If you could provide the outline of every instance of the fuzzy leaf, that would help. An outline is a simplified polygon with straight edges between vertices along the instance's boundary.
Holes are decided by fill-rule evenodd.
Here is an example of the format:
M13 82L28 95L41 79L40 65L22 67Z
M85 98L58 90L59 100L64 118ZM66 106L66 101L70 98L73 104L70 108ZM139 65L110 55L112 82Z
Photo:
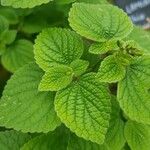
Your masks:
M110 96L107 87L103 84L98 82L95 78L95 74L85 74L79 79L68 86L67 88L57 92L55 99L55 109L62 122L80 137L82 137L87 140L91 140L92 141L100 144L104 142L105 135L107 131L108 125L109 127L110 109Z
M141 57L136 57L129 67L127 67L126 75L124 79L123 80L119 82L118 87L118 95L117 93L119 104L120 102L120 106L128 117L129 117L133 120L146 124L150 124L150 101L150 94L148 91L150 87L150 57L148 56L143 56Z
M16 41L8 47L3 54L1 60L4 67L11 72L14 72L21 67L26 64L30 62L34 61L33 50L33 45L30 41L22 39Z
M89 64L89 62L84 60L76 60L74 61L70 64L70 67L73 69L75 76L78 76L85 72Z
M104 82L110 82L108 83L116 82L124 78L126 71L124 66L118 61L114 55L109 55L111 56L106 57L102 62L99 70L96 76L97 77L99 81Z
M48 70L49 68L50 67L57 63L58 64L69 64L73 61L80 58L83 52L83 43L81 39L77 34L72 31L68 29L56 28L50 28L42 31L42 33L37 37L35 46L34 47L35 58L38 65L44 70Z
M56 66L49 68L48 72L46 72L41 81L39 86L39 90L42 91L57 91L62 89L66 87L72 80L73 75L73 71L72 68L65 66L61 65L57 65L59 66Z
M132 23L128 16L120 9L116 7L111 5L107 5L103 4L103 5L96 4L76 3L74 3L72 8L70 12L69 19L70 24L73 29L78 33L83 36L89 39L99 42L105 42L109 40L116 40L121 39L127 36L132 30Z
M132 150L149 150L150 146L150 126L149 126L135 122L131 121L129 121L126 123L125 130L125 137L127 141L128 144Z
M110 41L109 41L107 42L95 43L90 46L89 51L90 53L97 54L102 54L107 53L107 52L116 48L117 48L116 42L112 41L114 42Z
M24 145L21 149L22 150L66 150L66 149L68 142L68 138L67 131L64 130L66 129L61 128L57 128L56 130L47 134L43 134L34 138Z
M54 106L53 102L54 98L54 93L50 92L39 92L38 90L38 86L43 75L43 73L39 67L33 63L27 65L15 72L15 73L8 82L3 93L3 95L0 102L0 126L4 126L8 128L13 128L16 130L20 130L24 132L48 132L54 130L59 124L60 126L60 122L54 110Z
M0 132L0 149L3 150L20 150L21 147L29 140L30 140L31 136L30 138L29 134L27 134L11 130L10 131L6 131Z
M0 15L0 37L2 33L6 30L8 30L9 26L8 20L4 17Z
M53 0L41 0L43 1L39 0L31 0L33 1L29 0L1 0L1 5L6 6L11 6L15 8L30 8L43 4L47 3Z

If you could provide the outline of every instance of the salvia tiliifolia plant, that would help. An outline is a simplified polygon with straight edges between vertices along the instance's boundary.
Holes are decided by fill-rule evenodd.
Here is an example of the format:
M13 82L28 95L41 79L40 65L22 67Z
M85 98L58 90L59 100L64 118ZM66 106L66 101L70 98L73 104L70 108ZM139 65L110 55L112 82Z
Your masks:
M117 7L103 0L67 0L58 0L51 2L48 0L1 0L0 15L0 41L1 63L4 68L13 74L8 81L3 91L0 103L0 150L99 150L150 150L150 54L150 33L143 30L139 27L134 26L125 12ZM48 4L41 5L43 2ZM27 9L19 9L20 7Z

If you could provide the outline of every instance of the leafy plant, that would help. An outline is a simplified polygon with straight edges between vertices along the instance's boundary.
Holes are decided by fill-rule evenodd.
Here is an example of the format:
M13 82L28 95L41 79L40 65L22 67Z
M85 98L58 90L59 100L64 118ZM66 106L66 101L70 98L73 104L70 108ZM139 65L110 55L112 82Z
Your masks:
M2 7L3 12L0 16L1 61L3 66L8 70L14 73L8 81L3 92L0 102L0 125L2 128L0 134L0 146L2 150L13 149L30 150L34 149L39 150L53 150L57 149L64 150L149 150L150 144L150 79L150 57L149 52L150 34L140 28L133 25L129 17L119 8L103 0L88 1L82 0L68 0L64 1L58 0L51 2L48 0L43 1L39 0L29 1L22 0L18 1L8 0L1 0L1 5L8 6L25 8L29 8L46 3L51 3L31 9L15 9L6 7ZM51 15L47 14L48 10L56 13L61 16L55 20ZM40 20L31 21L35 16ZM47 21L49 17L52 19L51 23Z

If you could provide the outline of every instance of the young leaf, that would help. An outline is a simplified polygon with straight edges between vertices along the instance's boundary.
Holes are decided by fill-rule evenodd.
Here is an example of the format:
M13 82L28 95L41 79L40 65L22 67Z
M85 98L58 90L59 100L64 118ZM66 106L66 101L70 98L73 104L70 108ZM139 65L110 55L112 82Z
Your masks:
M84 60L79 60L81 59L77 60L76 60L71 63L70 66L72 68L75 75L76 76L78 76L84 73L89 65L89 62Z
M103 82L107 82L111 83L119 81L124 78L126 71L124 66L118 61L114 55L109 55L111 56L106 57L102 62L99 70L96 76L97 77L99 81Z
M107 146L103 144L104 145L101 145L88 141L85 140L76 136L77 135L71 135L69 139L67 150L109 150Z
M62 65L58 65L50 68L49 69L45 74L42 79L39 86L39 90L42 91L57 91L62 89L66 87L72 80L73 75L73 71L72 68Z
M109 125L110 111L110 96L107 87L103 84L98 82L95 78L95 74L91 73L92 74L86 74L82 76L79 80L75 81L66 88L62 90L57 92L55 99L55 109L62 122L80 137L82 137L87 140L90 140L99 144L102 144L104 141L106 132Z
M21 147L27 142L28 142L29 139L30 141L31 136L30 138L29 134L27 134L11 130L10 131L6 131L0 132L0 149L3 150L20 150Z
M128 117L129 117L133 120L146 124L150 124L150 101L150 94L148 91L148 90L150 87L150 57L148 56L143 56L141 57L136 57L131 64L127 69L125 78L121 81L119 82L118 87L118 93L117 93L119 104L120 102L120 106Z
M80 58L83 52L83 43L80 37L74 32L68 29L56 28L50 28L42 31L42 33L37 37L35 46L34 47L35 58L37 63L43 70L47 70L52 66L55 64L69 64L73 61Z
M127 36L132 30L132 23L128 16L120 9L116 7L111 5L107 5L103 4L103 5L96 4L76 3L75 3L70 11L69 20L71 26L76 32L85 37L98 42L105 42L109 40L116 40L121 39Z
M21 67L26 64L30 62L34 61L33 50L33 45L30 41L22 39L16 41L6 49L3 54L1 60L4 67L11 72L14 72Z
M131 121L129 121L126 123L125 130L125 137L127 141L128 144L132 150L149 150L150 146L150 126L146 125Z
M11 6L15 8L31 8L42 4L47 3L51 1L53 0L41 0L43 1L39 0L31 0L33 1L29 0L16 0L18 1L14 0L1 0L1 5L6 6Z
M120 109L115 96L112 96L112 102L111 100L112 106L112 110L110 122L108 130L106 135L105 142L110 149L115 150L121 150L121 148L125 145L124 130L124 123L122 119L121 118L120 113Z
M65 128L62 128L60 127L58 128L54 131L47 134L43 134L34 138L27 143L25 144L24 145L21 149L22 150L65 150L67 149L68 139L68 134Z
M8 82L3 93L3 95L0 102L0 126L4 126L8 128L13 128L16 130L20 130L24 132L48 132L54 130L59 124L60 126L60 121L56 115L53 102L54 100L54 93L50 92L39 92L38 90L38 86L43 75L43 73L39 67L33 63L26 65L22 68L15 72L14 74Z
M9 26L8 20L4 17L0 15L0 37L2 33L6 30L8 30Z
M112 41L107 41L109 42L104 42L96 43L92 44L90 48L89 47L89 52L95 54L102 54L107 53L107 52L116 48L117 48L117 46L116 42Z

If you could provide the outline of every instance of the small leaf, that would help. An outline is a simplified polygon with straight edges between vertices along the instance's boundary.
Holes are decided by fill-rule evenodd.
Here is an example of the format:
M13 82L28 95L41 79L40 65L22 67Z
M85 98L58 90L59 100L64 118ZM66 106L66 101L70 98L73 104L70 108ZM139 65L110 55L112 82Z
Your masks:
M69 19L70 25L76 32L85 37L92 40L99 42L105 42L109 40L117 40L125 38L132 30L133 26L131 21L127 15L120 9L116 7L111 5L107 5L103 4L104 5L96 4L76 3L74 3L72 8L70 12Z
M14 0L1 0L1 5L6 6L11 6L15 8L30 8L43 4L47 3L51 1L53 0L41 0L43 1L39 0L32 0L34 1L26 0L16 0L18 1Z
M126 72L125 67L119 62L121 61L118 61L114 55L109 55L111 56L106 57L102 62L99 70L96 76L97 77L99 81L103 82L107 82L111 83L116 82L124 78Z
M31 136L30 138L29 134L27 134L11 130L10 131L6 131L0 132L0 149L3 150L20 150L21 147L27 142L28 142L29 139L30 141Z
M103 54L107 53L107 52L112 50L116 48L117 48L117 46L116 42L112 41L114 42L110 41L109 41L107 42L95 43L90 46L89 51L90 53L97 54Z
M1 59L2 63L5 68L11 72L14 72L21 67L26 64L30 62L34 61L33 50L33 45L30 41L22 39L16 41L8 47L4 52Z
M80 60L76 60L71 63L70 66L73 70L76 77L77 76L78 76L84 73L89 65L89 62L84 60L82 60L78 59Z
M107 0L77 0L77 2L82 2L94 4L108 4Z
M59 66L55 66L50 68L49 69L45 74L42 79L39 86L39 90L42 91L57 91L62 89L66 87L72 80L73 75L73 71L72 68L65 66L61 65L57 65Z
M95 74L84 74L79 80L75 81L66 88L58 92L57 93L55 99L55 109L62 122L72 131L76 133L79 137L82 137L87 140L90 140L99 144L102 144L104 141L106 132L109 125L110 111L110 96L107 87L103 84L98 82L95 78Z
M54 97L54 93L50 92L39 92L38 90L38 86L43 75L42 71L38 66L33 63L26 65L22 68L15 72L14 74L8 82L3 93L3 95L0 102L0 126L4 126L7 128L13 128L16 130L20 130L24 132L43 132L45 133L54 130L59 124L60 126L60 121L56 114L54 110L54 103L53 105Z
M35 46L34 47L35 58L37 63L43 70L47 70L52 66L55 64L63 64L68 65L73 61L80 58L83 52L83 43L81 39L77 34L72 31L68 29L56 28L50 28L42 31L42 33L37 37Z
M8 20L4 17L0 15L0 35L6 30L8 30L9 26Z
M109 150L106 145L101 145L88 141L85 140L76 136L77 135L71 135L69 139L67 150Z
M67 149L68 139L68 134L65 128L60 128L60 127L58 128L54 131L47 134L43 134L34 138L27 143L25 144L24 145L21 149L22 150L65 150Z
M125 130L125 137L126 139L128 144L132 150L149 150L150 146L150 126L146 125L131 121L129 121L126 123Z
M56 3L61 4L67 4L75 2L77 0L55 0Z
M148 124L150 124L150 101L150 94L148 91L150 87L150 57L148 56L144 56L140 57L136 57L132 62L131 65L127 67L126 75L124 79L118 83L118 91L117 95L120 106L128 117L131 119L141 123Z

